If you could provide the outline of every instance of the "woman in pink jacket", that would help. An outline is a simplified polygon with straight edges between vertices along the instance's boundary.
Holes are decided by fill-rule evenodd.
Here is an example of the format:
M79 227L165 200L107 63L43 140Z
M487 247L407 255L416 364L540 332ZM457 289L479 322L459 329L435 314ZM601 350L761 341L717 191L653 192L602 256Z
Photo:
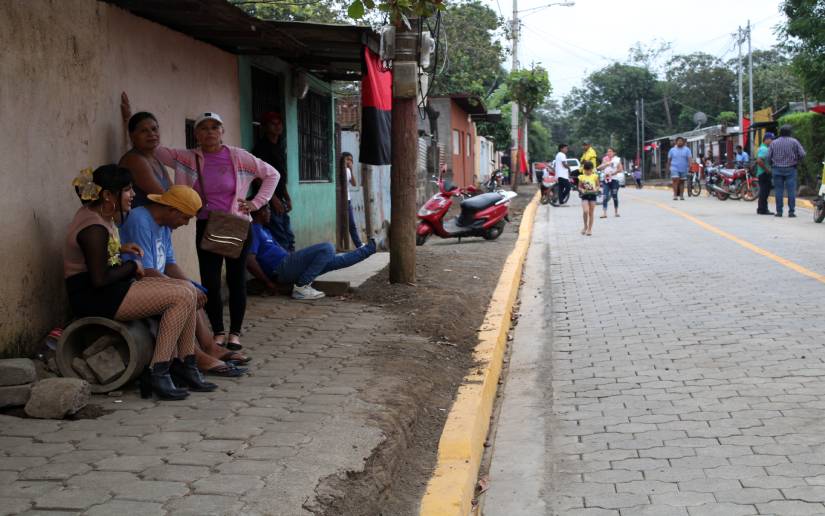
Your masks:
M204 203L196 222L196 241L201 280L207 291L208 300L205 309L210 321L217 343L233 350L240 350L240 337L246 306L245 264L251 235L247 236L242 253L238 258L232 259L201 249L199 244L205 230L208 216L211 211L220 211L250 218L249 213L255 211L269 202L279 178L279 172L265 162L243 149L224 145L222 141L224 129L221 117L217 113L207 112L198 117L195 123L195 137L199 147L192 149L174 149L158 147L154 155L165 165L175 169L175 183L190 186L199 193ZM229 295L230 326L228 338L224 329L223 304L221 293L221 272L225 261ZM245 200L250 185L258 177L263 182L257 195L250 201Z

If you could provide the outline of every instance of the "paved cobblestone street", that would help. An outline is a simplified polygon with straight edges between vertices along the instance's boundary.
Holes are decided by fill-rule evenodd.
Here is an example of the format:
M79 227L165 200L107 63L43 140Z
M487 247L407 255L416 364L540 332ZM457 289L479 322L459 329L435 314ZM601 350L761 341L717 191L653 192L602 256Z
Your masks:
M310 513L301 506L314 504L318 481L341 471L363 469L363 461L384 437L372 417L381 408L361 401L358 395L369 383L378 380L369 365L371 348L401 341L415 345L415 337L392 335L392 318L367 305L330 299L305 304L280 298L250 298L244 342L251 357L251 376L236 380L209 378L222 386L216 393L195 394L180 402L142 401L134 390L119 399L97 396L91 402L115 411L96 420L50 421L0 416L0 514L47 514L134 515L191 514L298 515Z
M754 204L703 198L673 202L665 191L622 189L621 218L596 219L593 237L580 236L581 212L577 198L566 208L541 207L527 260L520 313L496 436L484 513L489 516L538 515L674 515L825 514L825 324L822 306L825 284L790 268L795 264L820 273L825 272L824 227L811 222L809 211L799 209L799 219L756 217ZM741 244L750 243L791 262L784 265ZM737 243L696 223L712 225L741 240ZM667 207L693 216L693 221Z

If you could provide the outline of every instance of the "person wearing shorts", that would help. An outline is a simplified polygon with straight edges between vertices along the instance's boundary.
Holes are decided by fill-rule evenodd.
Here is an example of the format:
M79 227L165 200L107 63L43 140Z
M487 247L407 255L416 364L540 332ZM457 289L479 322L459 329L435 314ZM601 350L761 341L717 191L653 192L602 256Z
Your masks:
M599 185L599 177L594 171L593 162L586 161L582 163L583 168L583 172L579 177L579 185L581 194L583 221L584 224L581 233L588 236L592 235L592 229Z
M671 174L673 194L673 200L679 199L684 200L684 186L690 166L692 158L692 154L689 148L687 147L685 138L680 136L676 138L676 146L670 149L668 153L667 167Z

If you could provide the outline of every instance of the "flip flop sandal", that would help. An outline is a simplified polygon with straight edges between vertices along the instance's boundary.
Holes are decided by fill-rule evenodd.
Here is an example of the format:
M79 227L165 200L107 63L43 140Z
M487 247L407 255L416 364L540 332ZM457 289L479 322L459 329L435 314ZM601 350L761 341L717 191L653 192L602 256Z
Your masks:
M225 362L231 362L242 365L249 363L253 359L250 357L246 357L239 353L230 351L221 356L219 359ZM234 357L241 357L239 358L232 358Z
M240 368L229 364L225 364L214 367L206 371L207 376L208 375L224 377L236 378L244 375L248 370L247 368Z
M213 339L214 339L214 343L219 346L224 347L227 336L226 332L218 332L220 333L215 333Z

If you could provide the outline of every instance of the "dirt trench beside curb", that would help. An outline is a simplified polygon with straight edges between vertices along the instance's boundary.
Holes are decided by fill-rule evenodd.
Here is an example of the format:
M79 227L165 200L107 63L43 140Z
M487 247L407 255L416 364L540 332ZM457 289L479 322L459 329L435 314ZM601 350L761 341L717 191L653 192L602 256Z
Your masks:
M397 333L377 342L371 352L375 377L361 394L362 400L381 408L369 417L383 433L384 439L365 461L363 470L343 472L324 478L316 488L316 500L304 506L314 514L328 516L374 515L401 516L418 514L418 505L435 466L440 435L459 386L472 365L472 353L477 341L476 333L482 322L505 260L514 247L522 212L534 194L535 186L523 186L511 205L511 222L498 240L491 242L478 238L466 239L461 241L432 239L417 251L416 285L389 285L386 269L360 287L352 300L382 308L392 321Z

